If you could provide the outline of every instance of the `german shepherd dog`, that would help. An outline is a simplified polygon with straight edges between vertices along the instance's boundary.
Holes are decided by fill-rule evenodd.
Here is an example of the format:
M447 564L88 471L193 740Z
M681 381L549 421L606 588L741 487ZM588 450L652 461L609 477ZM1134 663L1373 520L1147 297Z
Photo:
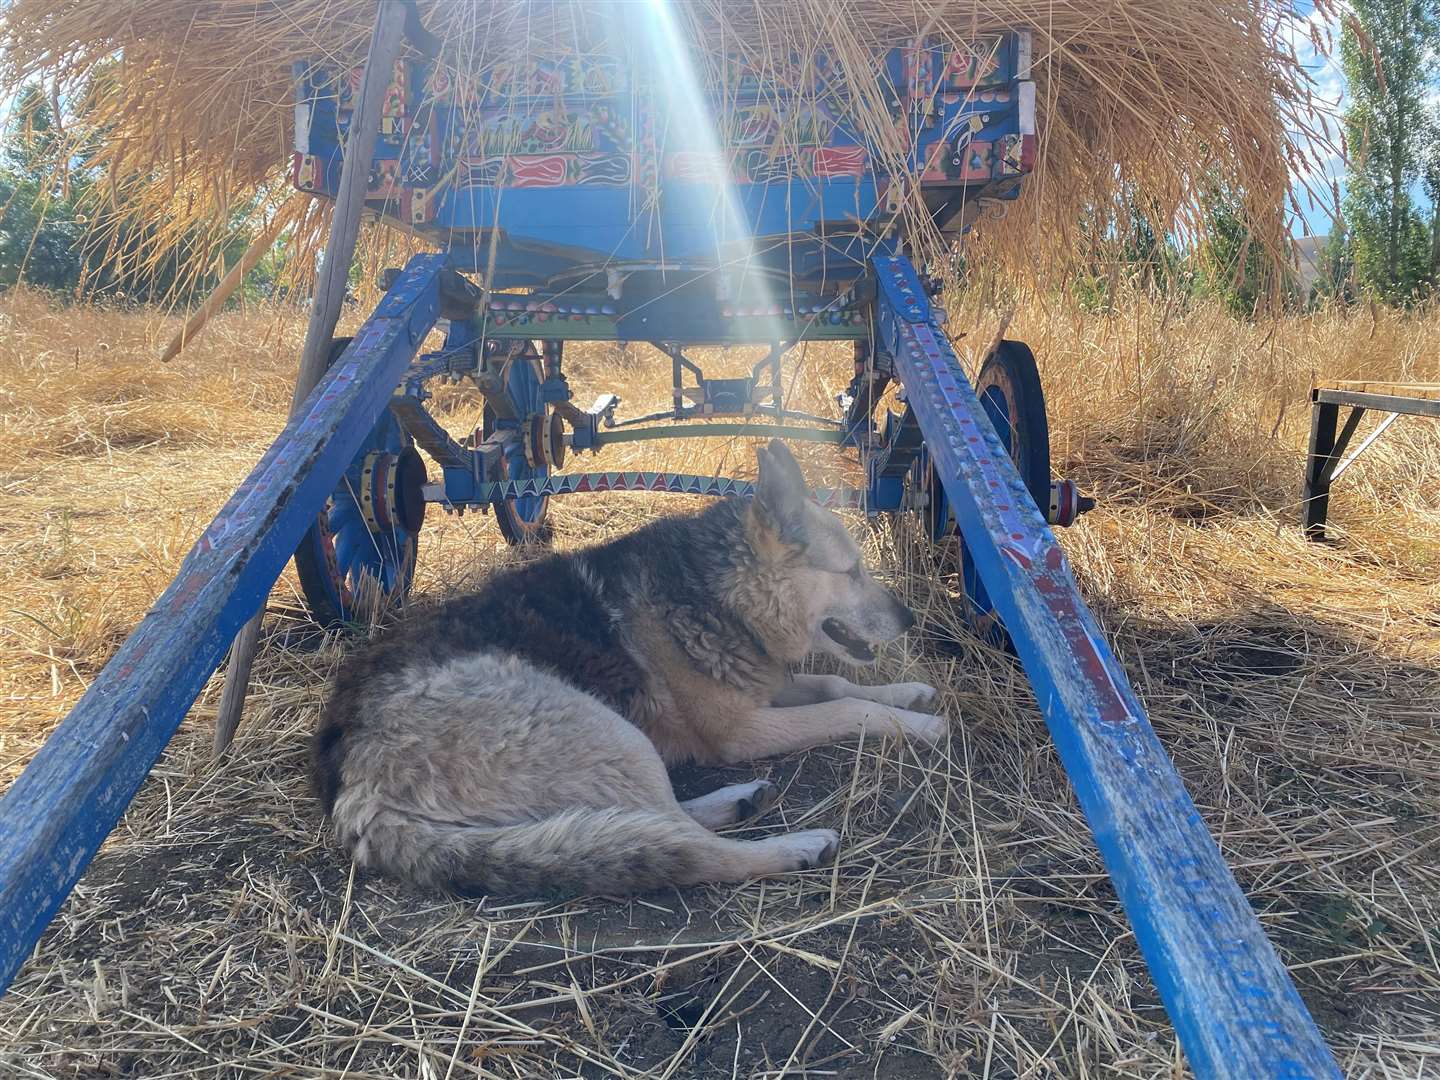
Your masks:
M361 866L467 896L570 892L632 894L702 882L729 882L817 867L835 857L838 833L821 828L742 842L710 831L763 813L777 799L777 787L763 779L678 803L667 773L668 763L733 763L876 733L936 742L947 732L944 718L920 711L936 694L923 682L863 687L835 675L790 674L788 669L818 651L861 665L875 661L874 646L895 639L916 622L910 610L871 577L842 521L813 501L794 457L778 439L759 451L759 476L754 500L722 499L699 514L662 519L617 540L498 574L476 593L451 600L356 653L342 668L312 744L312 781L341 841Z

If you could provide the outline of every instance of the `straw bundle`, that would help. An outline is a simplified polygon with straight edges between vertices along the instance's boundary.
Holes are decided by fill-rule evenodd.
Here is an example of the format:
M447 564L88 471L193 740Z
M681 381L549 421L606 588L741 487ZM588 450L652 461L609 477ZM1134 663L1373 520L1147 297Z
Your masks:
M1287 41L1288 5L1277 0L1223 0L1198 5L1172 0L1103 0L1095 5L1029 0L675 0L666 7L703 82L726 70L725 57L739 54L779 88L802 93L817 54L836 58L850 117L876 144L904 191L907 184L894 143L894 93L873 61L877 53L921 36L959 43L1009 28L1032 29L1041 139L1036 176L1004 226L990 223L976 240L1016 271L1067 266L1081 239L1138 207L1157 229L1199 230L1205 221L1204 193L1218 183L1243 199L1258 251L1283 252L1283 207L1294 176L1305 172L1305 144L1295 133L1315 127L1308 77ZM321 57L344 64L360 61L376 0L13 0L0 14L0 82L11 88L39 79L52 88L51 100L83 101L66 131L107 178L98 190L100 228L126 217L153 226L156 249L198 232L217 242L243 217L261 214L281 190L292 144L291 63ZM497 65L590 50L656 6L605 0L491 0L483 4L419 0L420 16L442 43L440 62L457 75L482 82ZM922 254L937 254L922 214L909 222Z

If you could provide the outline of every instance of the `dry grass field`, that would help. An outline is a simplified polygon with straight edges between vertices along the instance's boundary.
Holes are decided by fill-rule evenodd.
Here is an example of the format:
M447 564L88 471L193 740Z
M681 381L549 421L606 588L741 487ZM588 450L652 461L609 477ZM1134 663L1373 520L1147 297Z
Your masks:
M214 764L208 747L220 682L215 679L0 1007L0 1075L20 1077L986 1077L1179 1077L1184 1063L1023 678L1013 664L958 630L952 587L905 523L856 521L867 550L922 616L922 631L886 656L874 678L924 679L941 687L953 735L939 752L875 742L676 778L686 791L762 774L779 781L784 798L755 828L834 826L845 837L838 866L782 879L620 901L456 902L353 873L330 839L303 779L304 744L346 641L308 633L289 572L276 591L245 724L230 760ZM1294 528L1311 377L1440 380L1440 314L1357 310L1243 325L1214 310L1135 300L1110 317L1030 302L1010 326L1040 357L1050 398L1055 466L1100 499L1100 508L1062 536L1079 578L1219 843L1350 1077L1440 1077L1440 423L1403 418L1341 482L1331 510L1337 544L1306 545ZM225 315L168 368L152 360L177 323L154 314L59 308L23 291L0 300L0 787L12 780L172 576L187 548L283 422L302 323L269 312ZM433 515L422 542L417 604L466 586L510 557L489 517ZM664 400L668 365L599 345L575 351L569 366L581 397L614 387L631 413ZM617 495L555 501L557 544L586 544L687 505L676 497ZM814 347L797 359L799 399L819 404L848 378L845 353ZM670 465L743 474L753 463L747 445L688 442ZM991 336L996 315L955 307L952 326L975 326L961 350ZM622 447L595 467L658 464L657 450ZM455 392L438 403L458 428L475 421L476 404ZM815 479L838 466L813 458Z

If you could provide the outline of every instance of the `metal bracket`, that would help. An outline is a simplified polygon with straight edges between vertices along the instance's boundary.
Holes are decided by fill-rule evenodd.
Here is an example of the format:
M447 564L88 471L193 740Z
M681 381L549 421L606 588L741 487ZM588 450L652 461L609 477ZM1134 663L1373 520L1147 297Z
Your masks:
M602 394L595 400L590 409L582 413L571 413L566 416L572 427L571 440L571 449L578 450L598 451L600 440L599 428L602 424L608 428L614 426L614 413L620 402L620 398L613 394Z
M1376 441L1382 436L1385 432L1402 414L1393 412L1388 414L1374 430L1359 444L1351 455L1335 467L1329 475L1329 479L1332 483L1337 479ZM1356 409L1356 414L1365 411Z

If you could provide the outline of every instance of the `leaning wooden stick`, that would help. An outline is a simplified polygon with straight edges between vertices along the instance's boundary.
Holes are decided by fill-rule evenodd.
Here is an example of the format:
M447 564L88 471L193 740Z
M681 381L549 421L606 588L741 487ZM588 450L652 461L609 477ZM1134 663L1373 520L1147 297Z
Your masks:
M324 259L318 277L292 403L292 413L306 398L325 373L331 341L345 295L349 269L354 257L371 161L378 138L381 107L402 44L407 5L395 3L380 4L367 56L359 101L351 123ZM232 741L240 720L264 611L264 605L237 635L232 646L218 716L213 747L217 756L223 754Z
M251 244L224 276L210 295L188 319L160 356L160 363L168 363L199 335L212 316L221 309L242 283L244 278L260 261L274 244L283 230L296 218L299 208L312 197L305 193L296 193L273 217L269 225Z

